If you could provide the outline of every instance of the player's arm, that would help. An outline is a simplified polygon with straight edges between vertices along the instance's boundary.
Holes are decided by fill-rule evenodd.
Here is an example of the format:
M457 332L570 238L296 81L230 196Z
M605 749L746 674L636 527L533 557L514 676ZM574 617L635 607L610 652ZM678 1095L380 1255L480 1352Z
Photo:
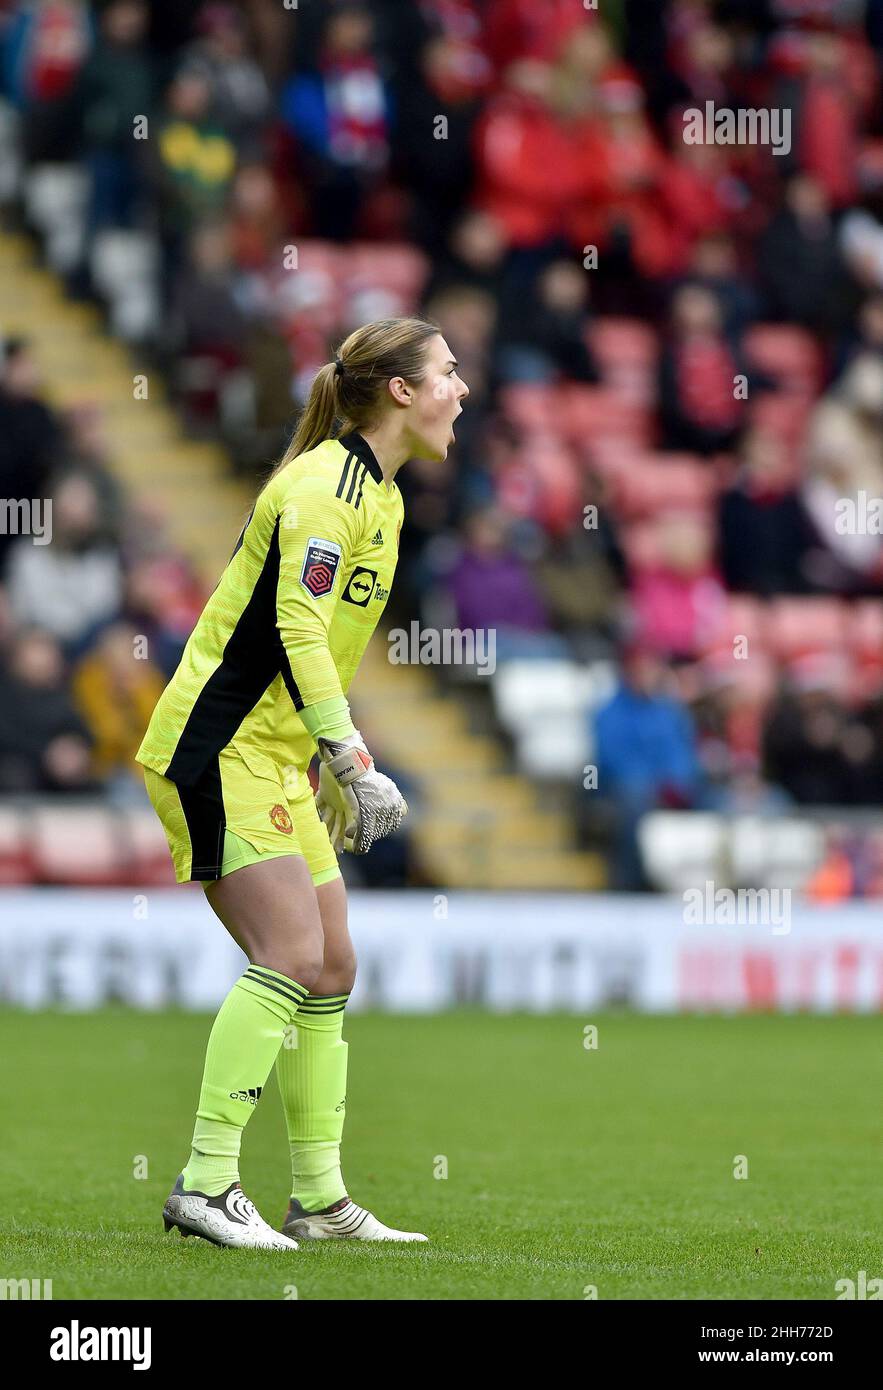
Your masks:
M308 476L294 479L280 501L279 520L280 571L277 592L277 623L288 669L286 683L304 724L317 745L320 761L320 782L316 805L336 850L344 848L356 853L366 853L373 842L396 829L408 807L392 780L375 770L374 762L352 720L329 645L329 632L341 585L360 537L360 515L344 498L338 498L329 479Z

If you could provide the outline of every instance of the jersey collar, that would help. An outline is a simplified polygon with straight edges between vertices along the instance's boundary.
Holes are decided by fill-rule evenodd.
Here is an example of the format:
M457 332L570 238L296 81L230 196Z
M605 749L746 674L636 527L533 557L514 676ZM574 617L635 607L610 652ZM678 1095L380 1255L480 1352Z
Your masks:
M347 451L355 454L360 461L366 465L368 472L378 484L384 482L383 473L380 465L370 446L360 433L356 431L351 431L346 434L338 437L338 441Z

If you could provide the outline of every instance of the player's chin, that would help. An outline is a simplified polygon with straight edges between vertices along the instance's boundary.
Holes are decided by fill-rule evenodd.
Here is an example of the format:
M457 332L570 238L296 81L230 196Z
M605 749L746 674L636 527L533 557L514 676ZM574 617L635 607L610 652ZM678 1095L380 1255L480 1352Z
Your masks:
M434 441L427 440L425 450L420 456L428 461L437 463L445 461L450 444L454 442L454 430L449 428L447 438Z

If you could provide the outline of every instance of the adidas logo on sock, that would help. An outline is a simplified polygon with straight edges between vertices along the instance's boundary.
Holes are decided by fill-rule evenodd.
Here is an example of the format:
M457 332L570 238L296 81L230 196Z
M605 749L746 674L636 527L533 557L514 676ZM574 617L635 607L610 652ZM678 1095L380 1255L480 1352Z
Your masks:
M371 541L371 545L376 547L383 544L383 538L381 529L378 529Z
M245 1090L233 1091L229 1093L231 1099L237 1099L255 1106L262 1093L262 1086Z

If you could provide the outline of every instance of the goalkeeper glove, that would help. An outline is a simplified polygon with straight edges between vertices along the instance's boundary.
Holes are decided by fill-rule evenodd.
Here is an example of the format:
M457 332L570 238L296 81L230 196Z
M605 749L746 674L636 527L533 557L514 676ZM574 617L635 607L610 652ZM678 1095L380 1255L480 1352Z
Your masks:
M319 772L319 787L316 797L317 809L336 851L342 848L357 854L367 853L374 843L397 829L408 809L406 802L393 781L377 770L360 734L357 730L353 735L338 739L319 737L317 741L320 761Z

